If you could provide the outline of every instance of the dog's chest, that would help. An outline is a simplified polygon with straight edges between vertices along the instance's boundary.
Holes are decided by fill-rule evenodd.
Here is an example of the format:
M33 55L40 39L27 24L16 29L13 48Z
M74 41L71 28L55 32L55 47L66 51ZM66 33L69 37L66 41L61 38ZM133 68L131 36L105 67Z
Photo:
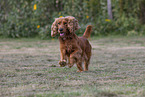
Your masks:
M76 46L74 46L72 41L67 42L65 43L65 47L66 53L71 54L73 51L74 53L75 47Z

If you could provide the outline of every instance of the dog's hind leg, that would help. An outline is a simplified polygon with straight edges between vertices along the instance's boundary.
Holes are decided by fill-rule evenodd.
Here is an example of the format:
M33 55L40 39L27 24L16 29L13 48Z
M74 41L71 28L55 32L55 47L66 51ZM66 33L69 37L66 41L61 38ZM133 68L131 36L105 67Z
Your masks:
M76 72L82 72L83 71L82 62L81 61L76 63L77 64L77 68L80 69Z
M81 49L74 52L70 55L69 62L68 66L69 66L70 69L76 62L77 67L79 70L79 72L82 72L83 71L82 62L82 58L81 53L82 55L82 50Z
M90 59L91 57L91 53L88 53L86 57L88 58L85 58L84 63L84 71L88 71L89 67Z
M88 69L89 65L90 59L86 60L84 62L84 71L88 71L89 67Z

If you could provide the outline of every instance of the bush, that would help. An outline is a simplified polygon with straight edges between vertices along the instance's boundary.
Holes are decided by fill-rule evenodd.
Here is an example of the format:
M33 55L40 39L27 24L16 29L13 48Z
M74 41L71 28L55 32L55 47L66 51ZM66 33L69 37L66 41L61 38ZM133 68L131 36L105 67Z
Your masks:
M82 28L75 33L80 34L82 34L85 30L87 25L90 24L94 26L93 29L94 27L92 34L97 35L101 35L118 34L127 35L132 32L134 31L138 34L136 35L141 35L145 33L145 26L142 24L140 24L138 16L140 8L140 2L143 1L134 0L130 1L130 0L123 1L125 0L112 0L112 4L113 20L109 20L108 18L107 11L107 2L103 0L51 0L3 0L0 5L0 9L3 9L0 13L0 35L7 37L17 38L22 37L33 37L38 36L42 38L50 38L51 26L51 25L55 18L62 16L73 16L77 18L81 27Z

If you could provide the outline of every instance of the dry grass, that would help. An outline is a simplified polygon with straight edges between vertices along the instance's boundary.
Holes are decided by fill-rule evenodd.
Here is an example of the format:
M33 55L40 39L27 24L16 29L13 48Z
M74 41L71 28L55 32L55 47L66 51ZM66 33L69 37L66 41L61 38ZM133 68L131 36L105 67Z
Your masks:
M24 96L35 97L33 96L40 97L63 97L77 96L82 97L111 97L115 96L136 97L145 97L145 37L104 37L102 38L92 38L90 41L92 45L93 49L93 53L90 65L90 69L88 72L76 73L77 69L76 66L70 69L66 67L63 68L58 66L59 56L59 44L58 40L48 40L26 39L19 39L15 40L11 39L0 39L0 97L11 96Z

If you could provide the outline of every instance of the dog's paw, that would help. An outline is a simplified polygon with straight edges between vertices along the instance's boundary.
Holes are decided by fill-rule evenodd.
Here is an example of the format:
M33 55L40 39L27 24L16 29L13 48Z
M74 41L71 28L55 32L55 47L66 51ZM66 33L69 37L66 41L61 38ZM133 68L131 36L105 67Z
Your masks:
M84 72L79 70L77 71L75 72Z
M69 68L73 67L69 65L68 65Z
M67 65L66 60L61 60L63 61L59 61L60 68L61 67L65 67Z
M68 63L68 67L70 68L74 65L69 64Z
M88 71L88 69L83 70L86 71Z

